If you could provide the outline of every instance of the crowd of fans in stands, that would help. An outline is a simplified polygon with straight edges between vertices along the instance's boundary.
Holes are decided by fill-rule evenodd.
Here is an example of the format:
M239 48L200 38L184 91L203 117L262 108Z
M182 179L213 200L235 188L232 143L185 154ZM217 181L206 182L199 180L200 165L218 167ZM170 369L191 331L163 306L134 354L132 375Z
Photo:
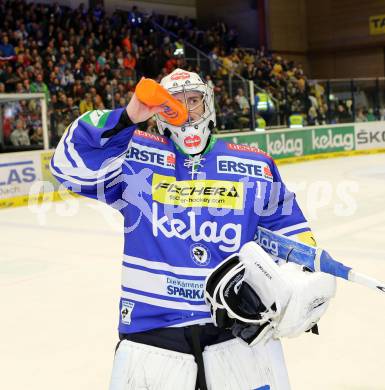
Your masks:
M54 145L74 118L91 109L105 109L126 106L137 82L143 75L159 80L178 66L198 73L215 88L219 129L242 128L249 126L250 108L246 94L247 85L234 79L231 90L228 84L229 77L236 73L251 81L274 97L275 111L283 117L277 119L283 124L284 117L293 112L306 114L309 124L326 123L326 109L322 87L317 84L310 87L301 65L268 53L262 48L255 51L238 48L237 32L220 22L205 30L200 30L192 19L155 15L142 15L135 6L130 12L116 12L108 18L100 5L88 11L83 4L76 9L61 6L31 3L27 4L25 0L0 0L0 93L8 92L25 93L37 92L44 93L49 106L51 141ZM14 103L3 111L3 132L6 143L17 146L42 143L42 128L36 99ZM183 39L207 53L210 60L205 68L201 63L187 61ZM163 33L156 29L153 22L170 32L171 36ZM155 122L151 120L146 124L150 132L155 128ZM336 117L341 121L347 119L342 114Z

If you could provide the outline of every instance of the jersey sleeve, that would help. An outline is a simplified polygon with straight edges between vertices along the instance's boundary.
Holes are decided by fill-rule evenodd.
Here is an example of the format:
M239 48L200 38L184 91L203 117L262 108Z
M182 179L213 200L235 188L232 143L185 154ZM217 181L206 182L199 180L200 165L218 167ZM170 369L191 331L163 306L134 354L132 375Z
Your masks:
M316 244L313 234L305 217L297 202L295 193L289 190L283 182L275 162L271 160L270 168L273 177L273 181L265 193L265 201L260 220L259 225L267 229L283 235L288 236L309 245L315 246Z
M125 109L115 110L96 110L87 112L75 120L67 129L60 141L51 160L50 167L52 174L68 189L85 196L103 201L110 204L121 198L121 185L110 185L119 182L118 177L122 171L122 165L129 147L129 143L136 127L130 120Z

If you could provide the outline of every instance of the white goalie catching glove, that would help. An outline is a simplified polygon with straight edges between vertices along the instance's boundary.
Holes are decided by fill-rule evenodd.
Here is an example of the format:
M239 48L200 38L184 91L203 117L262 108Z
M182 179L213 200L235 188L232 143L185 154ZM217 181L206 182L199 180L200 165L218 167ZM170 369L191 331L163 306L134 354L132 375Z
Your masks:
M241 338L249 344L254 345L261 341L266 341L270 338L293 337L313 328L327 309L330 299L335 295L336 285L334 276L319 272L308 272L302 267L292 263L286 263L280 266L255 242L248 242L241 249L238 255L232 255L217 266L207 278L205 284L205 301L210 305L212 317L216 326L231 329L234 335Z

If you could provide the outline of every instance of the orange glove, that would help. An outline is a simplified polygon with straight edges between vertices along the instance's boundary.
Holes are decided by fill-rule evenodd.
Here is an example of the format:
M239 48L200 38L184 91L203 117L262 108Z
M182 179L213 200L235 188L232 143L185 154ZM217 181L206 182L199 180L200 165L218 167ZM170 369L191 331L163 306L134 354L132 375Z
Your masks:
M152 79L146 78L142 78L136 87L135 92L138 99L144 104L151 107L160 106L164 109L158 113L162 116L172 125L179 126L185 123L188 118L188 113L186 107L180 102L174 98L172 96L168 91L155 81Z

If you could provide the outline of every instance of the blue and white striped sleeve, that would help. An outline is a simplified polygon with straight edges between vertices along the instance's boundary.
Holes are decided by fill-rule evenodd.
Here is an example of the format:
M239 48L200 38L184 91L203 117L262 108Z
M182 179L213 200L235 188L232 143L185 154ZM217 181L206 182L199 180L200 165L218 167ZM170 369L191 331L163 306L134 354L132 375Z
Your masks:
M275 232L296 239L309 245L317 245L311 229L304 215L297 202L295 193L289 190L283 182L275 162L271 161L270 167L273 178L273 182L270 188L265 195L265 203L263 211L258 225Z
M67 129L60 141L51 160L50 168L53 175L69 189L84 196L99 199L98 193L102 188L104 196L103 201L110 204L120 197L119 189L115 187L108 188L107 184L119 175L122 171L122 165L129 147L130 140L136 127L129 119L125 109L101 110L90 111L77 118Z

